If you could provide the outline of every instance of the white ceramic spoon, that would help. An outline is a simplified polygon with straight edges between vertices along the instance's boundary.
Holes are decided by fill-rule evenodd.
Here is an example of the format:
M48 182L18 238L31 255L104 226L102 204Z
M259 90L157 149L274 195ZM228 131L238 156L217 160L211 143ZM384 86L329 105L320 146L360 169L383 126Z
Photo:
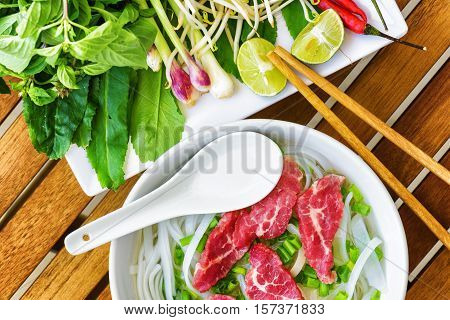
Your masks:
M235 132L221 137L208 144L191 158L170 180L152 192L133 202L93 222L82 227L68 235L65 239L65 245L68 252L74 255L83 253L118 238L150 225L172 218L195 214L205 214L226 212L245 208L259 201L272 191L279 179L283 168L283 158L281 150L272 140L261 134L253 132Z

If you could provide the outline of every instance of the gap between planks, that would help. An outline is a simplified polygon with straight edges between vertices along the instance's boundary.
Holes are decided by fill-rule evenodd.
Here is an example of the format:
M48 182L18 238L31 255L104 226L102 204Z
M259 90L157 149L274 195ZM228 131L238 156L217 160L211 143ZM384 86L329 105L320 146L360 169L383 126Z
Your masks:
M401 104L394 112L386 123L391 127L407 109L414 100L422 91L448 59L450 52L450 47L438 60ZM16 292L11 299L19 299L28 289L51 262L56 254L52 250L47 255L30 275ZM354 82L361 73L362 73L379 51L377 51L358 62L357 64L339 86L340 89L345 92ZM20 114L22 110L22 102L20 102L5 120L0 127L0 138L8 128ZM80 214L80 218L83 220L90 215L95 208L103 199L107 192L105 192L94 197ZM424 168L407 188L413 190L425 179L428 173ZM417 6L422 0L411 0L401 12L405 19ZM376 133L367 145L371 151L381 140L382 136L378 133ZM314 128L321 122L322 118L318 113L308 122L307 126ZM432 248L430 251L413 271L419 273L439 250L435 250L434 254L430 256L427 262L417 271L416 270L429 255L433 250ZM334 98L330 98L325 102L330 109L337 103ZM41 171L38 173L19 196L18 200L27 188L32 186L35 179ZM436 155L440 159L445 153L439 157L440 153L446 144L448 149L448 141ZM396 202L397 209L403 204L399 198Z

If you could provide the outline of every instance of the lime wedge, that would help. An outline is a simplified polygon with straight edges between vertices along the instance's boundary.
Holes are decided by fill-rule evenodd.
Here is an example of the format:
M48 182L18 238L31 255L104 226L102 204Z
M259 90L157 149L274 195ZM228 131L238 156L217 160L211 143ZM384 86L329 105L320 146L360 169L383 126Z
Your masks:
M275 48L271 43L266 40L258 38L253 38L243 43L239 50L237 58L237 66L243 82L255 93L262 96L273 96L282 91L286 84L286 79L283 75L270 61L266 56L266 55Z
M344 37L344 27L341 19L337 13L333 10L329 9L320 14L314 21L310 23L300 32L295 40L291 49L291 53L300 60L306 63L313 64L323 63L329 60L336 52L342 44Z

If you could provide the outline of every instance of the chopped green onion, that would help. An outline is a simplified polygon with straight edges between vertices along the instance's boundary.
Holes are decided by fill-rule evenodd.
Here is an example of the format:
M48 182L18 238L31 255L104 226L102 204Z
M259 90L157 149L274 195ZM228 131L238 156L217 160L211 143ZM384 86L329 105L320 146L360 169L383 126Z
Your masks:
M353 193L353 200L356 202L362 202L364 199L359 189L355 184L351 184L348 190L348 191Z
M203 252L204 249L208 238L206 234L201 238L201 239L196 249L197 252L199 253Z
M310 265L306 264L303 270L304 274L308 277L312 278L317 279L317 274L316 272Z
M233 291L239 284L236 280L231 280L228 284L227 288L227 292L229 293Z
M208 230L212 230L218 223L219 221L217 217L217 215L211 222L208 227Z
M381 294L382 293L378 290L375 290L372 295L370 299L371 300L380 300Z
M182 247L189 245L194 235L193 234L188 236L187 236L181 239L180 238L180 243Z
M239 266L236 266L231 269L232 272L237 273L242 275L246 275L247 271L247 269L243 267Z
M297 250L301 248L302 246L302 245L297 235L289 235L288 238L288 240Z
M295 278L295 282L298 283L299 283L303 284L305 281L306 277L303 271L301 271Z
M181 293L181 300L190 300L191 298L190 294L189 293L189 292L183 290Z
M384 255L384 254L381 248L380 247L376 247L375 250L374 250L377 256L378 260L382 261L381 260L383 259Z
M286 250L289 254L291 256L292 256L296 253L297 249L290 243L288 239L284 241L282 245Z
M350 270L353 270L355 264L350 260L349 260L346 265Z
M339 266L336 271L338 276L344 283L348 282L348 281L350 277L351 270L350 269L347 265L341 265L343 266Z
M356 202L351 206L351 210L363 216L367 216L370 212L371 211L371 207L363 202Z
M289 262L291 260L292 256L290 256L286 249L282 247L279 247L277 250L277 252L280 257L280 258L284 265L285 264Z
M340 291L335 297L335 300L347 300L348 298L348 293L344 291Z
M357 263L356 262L358 258L360 253L359 250L355 245L351 244L351 242L347 240L346 244L347 248L347 251L351 262L352 261L353 263Z
M329 292L329 285L327 284L325 284L321 282L319 286L319 295L320 297L324 297L328 296Z
M175 248L174 257L174 261L176 265L181 265L183 261L184 257L184 253L180 246L178 244Z
M307 277L304 282L304 285L309 288L319 288L320 284L321 284L320 280L308 277Z
M345 197L346 199L347 194L348 196L349 191L346 184L343 184L341 187L341 193L344 199Z

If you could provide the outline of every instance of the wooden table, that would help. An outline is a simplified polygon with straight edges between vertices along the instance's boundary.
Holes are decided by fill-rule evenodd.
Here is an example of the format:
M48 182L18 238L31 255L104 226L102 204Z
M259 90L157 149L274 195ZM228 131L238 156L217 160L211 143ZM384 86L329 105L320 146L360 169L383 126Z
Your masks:
M108 284L108 244L78 257L70 256L63 247L63 239L68 232L121 206L138 177L131 178L116 192L109 192L90 198L84 194L65 160L51 161L34 150L30 142L17 95L0 95L0 299L111 299ZM435 0L397 0L410 28L406 40L426 45L429 51L421 52L398 45L391 45L330 77L334 83L341 86L347 93L448 168L450 164L449 150L450 122L450 90L448 58L450 54L450 27L447 14L448 2ZM332 108L373 151L376 155L405 185L409 185L414 194L436 217L446 228L450 225L449 202L449 187L433 175L428 173L417 163L337 104ZM410 279L407 299L450 299L449 264L450 254L404 204L393 194L404 224L409 247ZM320 119L302 97L296 94L264 110L252 117L279 119L312 126L340 140L336 132ZM321 99L329 99L322 92Z

